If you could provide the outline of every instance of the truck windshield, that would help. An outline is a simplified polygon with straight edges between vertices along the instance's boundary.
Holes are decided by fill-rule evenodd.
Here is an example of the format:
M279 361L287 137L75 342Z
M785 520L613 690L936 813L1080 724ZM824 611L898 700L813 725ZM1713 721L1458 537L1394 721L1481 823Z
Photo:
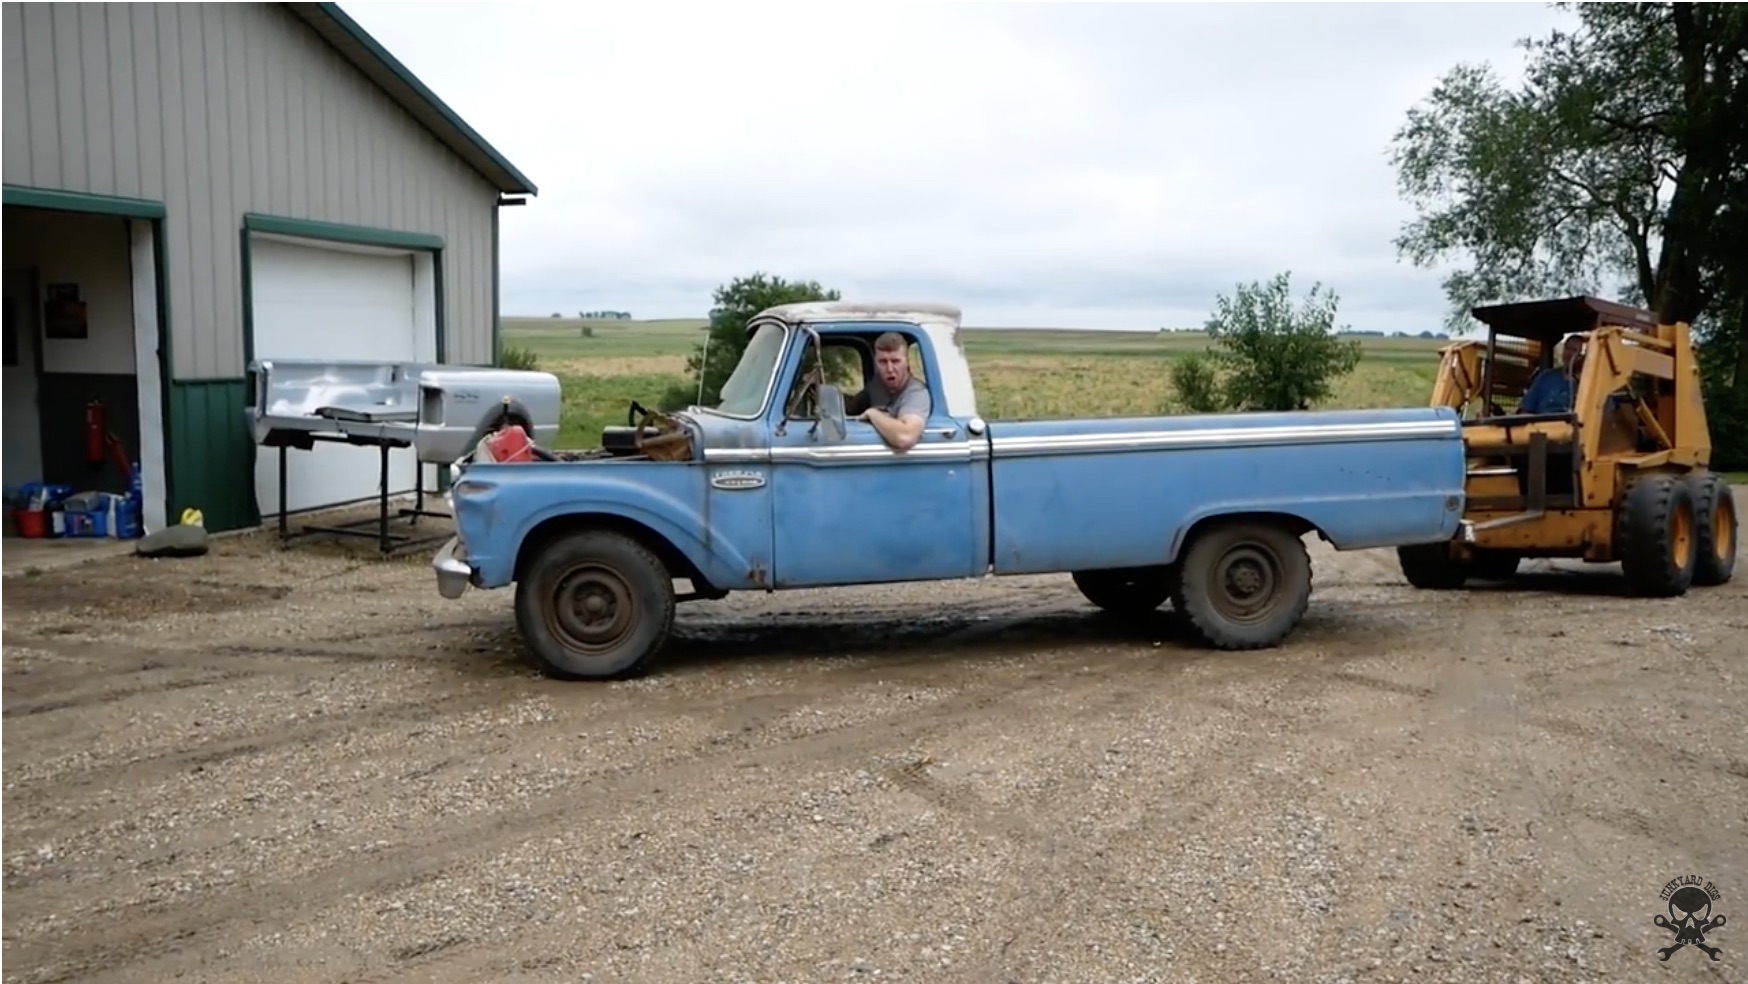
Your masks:
M750 416L760 411L783 347L785 331L779 324L765 324L758 328L750 339L736 368L721 389L720 401L714 410L721 413L742 416Z

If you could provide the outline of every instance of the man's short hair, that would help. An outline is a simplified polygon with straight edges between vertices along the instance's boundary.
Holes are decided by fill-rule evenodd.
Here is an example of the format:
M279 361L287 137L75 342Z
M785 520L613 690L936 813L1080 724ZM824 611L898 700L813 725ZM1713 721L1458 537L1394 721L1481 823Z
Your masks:
M900 333L889 331L882 334L875 340L874 347L876 351L892 351L907 352L908 342Z

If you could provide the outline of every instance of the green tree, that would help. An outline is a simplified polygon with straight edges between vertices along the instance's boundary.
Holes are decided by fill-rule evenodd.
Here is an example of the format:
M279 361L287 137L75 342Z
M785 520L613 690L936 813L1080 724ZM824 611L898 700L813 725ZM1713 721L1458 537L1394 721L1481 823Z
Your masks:
M1187 368L1174 369L1173 379L1186 406L1202 412L1227 407L1261 411L1303 410L1331 396L1331 381L1353 370L1360 358L1360 342L1339 337L1335 321L1339 298L1320 284L1314 284L1302 306L1295 306L1290 291L1290 272L1283 272L1265 283L1239 284L1232 299L1220 294L1205 330L1214 344L1209 357L1221 379L1216 387L1208 367L1197 359Z
M1528 54L1525 81L1515 89L1505 87L1487 66L1457 65L1408 116L1391 147L1401 189L1418 215L1404 227L1395 245L1418 266L1456 260L1463 265L1444 279L1453 325L1466 325L1470 305L1575 293L1614 295L1655 310L1664 320L1690 322L1700 340L1714 438L1748 428L1737 408L1748 404L1748 224L1748 3L1556 4L1576 11L1575 27L1520 42Z
M760 271L748 276L740 277L718 287L713 296L706 343L696 346L688 358L687 369L689 384L673 388L661 401L662 409L672 410L696 403L712 406L719 401L721 388L733 371L745 349L747 338L746 327L751 318L766 308L784 304L821 300L838 300L842 297L836 289L828 290L815 281L789 281ZM699 379L704 382L700 399Z

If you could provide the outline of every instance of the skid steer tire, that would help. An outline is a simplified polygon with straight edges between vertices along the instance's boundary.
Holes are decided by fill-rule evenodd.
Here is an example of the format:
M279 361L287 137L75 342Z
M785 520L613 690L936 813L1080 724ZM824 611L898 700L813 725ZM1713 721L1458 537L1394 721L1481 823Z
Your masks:
M1616 534L1622 571L1633 593L1645 597L1676 597L1685 593L1693 581L1698 555L1693 491L1690 484L1670 474L1651 474L1636 480L1628 489L1622 501Z
M1689 476L1687 481L1693 492L1697 557L1692 581L1693 585L1708 587L1724 585L1732 579L1737 550L1737 515L1732 490L1722 475L1706 472Z
M1184 551L1173 599L1174 607L1187 618L1196 636L1218 650L1250 650L1271 648L1281 643L1297 626L1308 607L1312 575L1310 558L1302 538L1276 524L1238 521L1221 523L1198 533Z
M1163 565L1137 568L1078 571L1072 574L1073 582L1088 602L1105 611L1124 616L1143 615L1156 609L1172 595L1176 588L1177 572L1175 567Z
M1420 590L1455 590L1463 587L1471 573L1469 565L1451 554L1449 545L1444 542L1398 546L1397 553L1401 572L1410 585Z
M1470 562L1471 576L1478 580L1493 581L1508 581L1516 576L1521 562L1521 557L1516 552L1497 550L1477 551Z

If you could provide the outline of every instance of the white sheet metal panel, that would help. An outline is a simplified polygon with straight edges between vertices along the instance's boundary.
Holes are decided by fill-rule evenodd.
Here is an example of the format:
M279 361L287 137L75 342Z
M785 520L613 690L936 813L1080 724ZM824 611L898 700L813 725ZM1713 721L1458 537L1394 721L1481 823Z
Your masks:
M257 235L250 248L252 322L255 358L372 360L377 361L432 361L437 353L431 297L420 298L420 286L430 293L429 278L419 276L419 266L431 263L428 255L391 254L348 247L294 244ZM379 449L322 441L312 451L288 450L286 510L294 512L369 499L380 493ZM260 448L255 469L256 501L263 517L278 515L278 449ZM409 492L415 487L415 454L410 448L390 451L390 494Z

